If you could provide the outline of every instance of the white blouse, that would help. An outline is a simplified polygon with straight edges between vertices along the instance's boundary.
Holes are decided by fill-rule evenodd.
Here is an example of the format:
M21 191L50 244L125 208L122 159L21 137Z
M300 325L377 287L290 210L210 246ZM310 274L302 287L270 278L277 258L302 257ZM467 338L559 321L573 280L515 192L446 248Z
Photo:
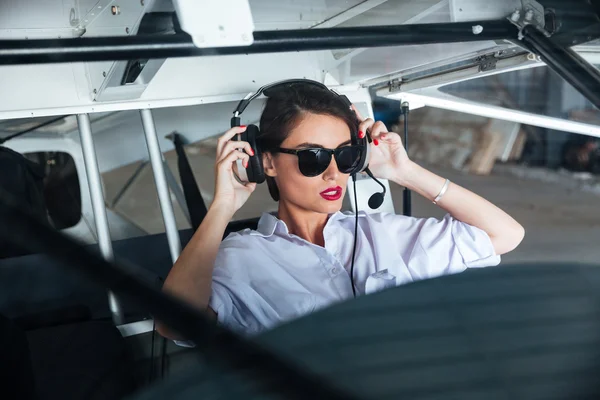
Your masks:
M338 213L331 215L324 229L325 247L320 247L290 234L284 222L267 213L262 215L256 231L248 229L229 235L221 244L214 267L210 306L217 313L219 323L241 334L254 334L327 306L353 297L349 272L351 267L355 220L354 214ZM483 231L446 215L441 221L433 218L416 218L386 213L367 214L360 211L354 274L357 295L368 294L387 288L429 278L461 272L468 268L498 265L501 257L496 255L489 236Z

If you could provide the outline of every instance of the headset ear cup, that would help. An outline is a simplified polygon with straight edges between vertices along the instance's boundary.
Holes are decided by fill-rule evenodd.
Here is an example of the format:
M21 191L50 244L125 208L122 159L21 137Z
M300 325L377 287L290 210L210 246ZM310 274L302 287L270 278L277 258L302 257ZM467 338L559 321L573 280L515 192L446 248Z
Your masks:
M255 182L259 184L265 182L265 175L262 162L262 154L259 147L256 142L260 133L259 128L255 125L251 124L247 126L246 131L242 133L242 140L247 141L254 152L254 156L250 156L247 170L247 174L250 182Z
M359 161L356 172L362 172L368 167L370 159L370 145L369 143L367 134L363 139L359 139L358 142L362 149L360 161Z

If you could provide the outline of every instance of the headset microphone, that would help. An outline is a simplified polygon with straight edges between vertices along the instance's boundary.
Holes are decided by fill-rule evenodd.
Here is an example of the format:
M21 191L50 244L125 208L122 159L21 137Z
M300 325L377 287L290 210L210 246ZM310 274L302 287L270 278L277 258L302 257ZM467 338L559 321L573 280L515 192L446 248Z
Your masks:
M369 168L367 168L363 171L373 180L382 187L383 191L375 193L368 199L368 204L371 209L376 209L380 207L383 203L386 192L386 187L379 181L375 178Z

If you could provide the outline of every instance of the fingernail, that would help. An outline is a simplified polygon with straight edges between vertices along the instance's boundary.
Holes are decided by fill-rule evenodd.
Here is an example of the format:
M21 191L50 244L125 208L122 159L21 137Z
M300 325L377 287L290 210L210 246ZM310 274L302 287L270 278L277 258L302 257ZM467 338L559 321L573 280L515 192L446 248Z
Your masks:
M359 130L358 135L360 139L364 138L364 132L360 131Z
M374 139L373 142L375 146L378 146L379 142L377 139Z
M254 151L252 150L254 149L250 149L250 155L253 156L255 155Z
M246 128L246 125L240 125L240 128Z
M246 160L245 159L243 163L244 167L244 168L248 168L248 161Z

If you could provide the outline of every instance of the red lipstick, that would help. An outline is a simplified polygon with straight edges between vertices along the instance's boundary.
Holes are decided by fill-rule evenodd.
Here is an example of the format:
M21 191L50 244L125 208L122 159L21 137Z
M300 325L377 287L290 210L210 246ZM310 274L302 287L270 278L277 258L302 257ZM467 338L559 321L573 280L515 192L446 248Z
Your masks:
M330 201L334 201L339 200L342 196L342 188L339 186L335 187L332 187L320 192L321 197L322 197L326 200Z

